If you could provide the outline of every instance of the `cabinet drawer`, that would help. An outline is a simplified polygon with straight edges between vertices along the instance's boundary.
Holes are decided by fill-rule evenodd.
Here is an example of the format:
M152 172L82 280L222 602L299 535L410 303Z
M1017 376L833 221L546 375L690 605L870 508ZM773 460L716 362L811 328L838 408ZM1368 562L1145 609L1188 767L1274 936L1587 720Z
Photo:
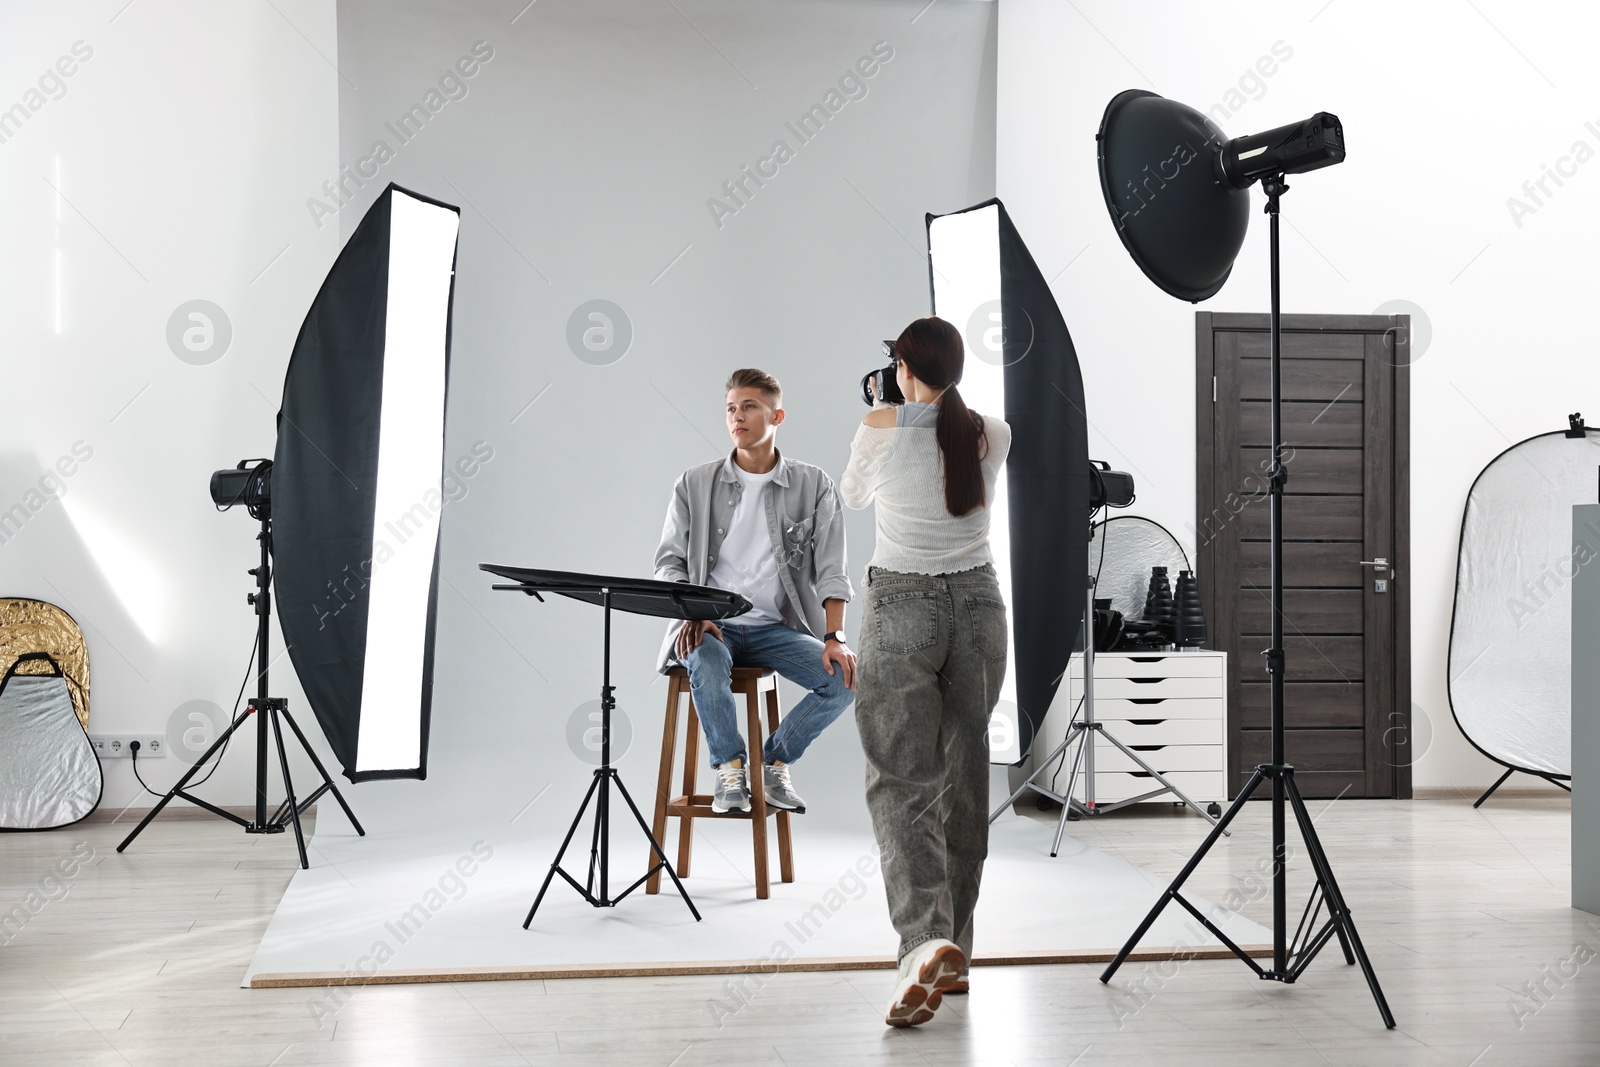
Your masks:
M1104 676L1097 671L1094 688L1097 702L1107 698L1147 699L1165 697L1222 697L1224 690L1224 680L1220 674L1212 677L1134 678ZM1075 703L1082 692L1082 678L1072 678L1071 697Z
M1175 771L1209 771L1221 773L1225 770L1225 749L1220 745L1167 745L1135 749L1137 755L1157 771L1164 773ZM1096 771L1142 771L1138 763L1110 743L1102 741L1095 748Z
M1220 679L1224 672L1225 656L1175 653L1132 656L1103 653L1095 657L1095 672L1097 680L1116 677L1129 678L1207 677ZM1084 675L1083 659L1080 653L1070 660L1071 677L1080 678Z
M1121 698L1109 698L1102 695L1097 684L1094 712L1095 718L1107 722L1186 719L1216 720L1220 724L1224 718L1222 702L1219 698L1142 698L1137 700Z
M1199 804L1216 802L1225 804L1228 799L1225 773L1220 771L1180 771L1166 775L1172 784ZM1134 797L1158 788L1160 784L1147 774L1110 771L1096 774L1096 800L1105 803ZM1147 801L1151 803L1179 803L1177 797L1169 791ZM1082 789L1080 785L1079 792L1081 799Z
M1136 721L1105 720L1106 729L1120 741L1132 747L1144 745L1186 745L1219 746L1223 744L1225 727L1219 718L1200 718L1146 719L1142 718Z

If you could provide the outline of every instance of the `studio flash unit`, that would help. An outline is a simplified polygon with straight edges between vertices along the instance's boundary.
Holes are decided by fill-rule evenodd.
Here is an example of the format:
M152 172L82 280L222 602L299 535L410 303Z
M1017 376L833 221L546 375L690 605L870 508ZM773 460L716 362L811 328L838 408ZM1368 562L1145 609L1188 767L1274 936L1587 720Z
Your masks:
M1131 505L1136 497L1133 475L1124 472L1111 470L1108 463L1090 459L1090 506L1093 511L1102 507L1121 508Z
M235 468L215 471L210 478L210 495L218 511L225 511L238 504L244 504L252 517L259 519L271 517L271 475L273 464L269 459L246 459L238 462Z

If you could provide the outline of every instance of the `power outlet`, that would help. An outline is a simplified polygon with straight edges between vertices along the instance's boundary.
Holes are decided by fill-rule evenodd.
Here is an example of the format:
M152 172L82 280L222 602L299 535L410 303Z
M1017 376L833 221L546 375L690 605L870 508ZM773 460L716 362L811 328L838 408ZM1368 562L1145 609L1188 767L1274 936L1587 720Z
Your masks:
M166 757L166 738L162 735L111 735L91 734L90 739L96 755L101 759L131 758L131 743L135 741L139 743L138 758L148 759Z

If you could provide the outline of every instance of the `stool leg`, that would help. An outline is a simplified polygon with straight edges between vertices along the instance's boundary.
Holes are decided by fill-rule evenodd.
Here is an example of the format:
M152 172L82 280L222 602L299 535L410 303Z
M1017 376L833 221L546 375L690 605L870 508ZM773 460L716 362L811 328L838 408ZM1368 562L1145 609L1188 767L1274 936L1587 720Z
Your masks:
M697 786L700 725L692 694L689 695L683 781L686 810L692 809ZM691 862L694 830L692 817L685 813L680 820L680 829L677 872L680 879L689 877Z
M762 763L762 734L760 718L760 698L753 682L745 690L747 705L748 766L750 787L757 899L768 899L770 895L769 872L768 868L767 809L764 794Z
M675 753L678 709L680 701L680 678L669 677L667 703L664 720L656 802L652 827L656 840L661 843L664 851L668 802L670 798L672 774L672 758ZM660 888L661 872L657 871L647 879L645 890L647 895L657 894ZM655 866L658 861L653 849L648 856L647 869Z
M779 850L780 872L783 883L792 883L794 879L790 819L790 812L780 811L776 815ZM778 693L775 687L767 692L768 737L776 733L780 724Z

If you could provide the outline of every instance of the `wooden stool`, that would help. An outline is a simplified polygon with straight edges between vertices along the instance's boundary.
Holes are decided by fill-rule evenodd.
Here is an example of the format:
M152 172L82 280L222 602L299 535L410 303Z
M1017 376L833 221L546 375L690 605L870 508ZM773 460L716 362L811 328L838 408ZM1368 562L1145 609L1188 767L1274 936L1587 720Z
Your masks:
M765 694L769 734L779 728L779 713L776 675L769 669L735 667L732 671L732 691L736 698L741 694L746 698L748 753L744 763L749 772L751 812L713 813L710 794L696 794L700 728L686 668L675 666L668 671L668 687L653 832L664 848L668 816L680 818L677 872L680 879L689 877L693 837L693 820L703 818L752 820L757 899L769 899L767 815L776 812L781 877L784 882L794 882L789 812L768 807L764 799L760 694ZM672 779L680 698L688 694L689 700L683 770L683 794L673 796ZM658 894L661 876L659 870L647 880L646 894ZM653 852L648 860L653 867L656 861Z

